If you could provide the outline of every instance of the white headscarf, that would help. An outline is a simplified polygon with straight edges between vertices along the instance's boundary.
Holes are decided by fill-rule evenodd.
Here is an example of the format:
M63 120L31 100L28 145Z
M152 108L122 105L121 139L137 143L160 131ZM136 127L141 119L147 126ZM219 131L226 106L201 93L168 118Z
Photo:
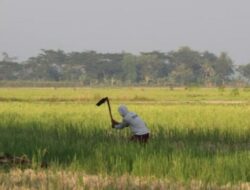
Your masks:
M118 111L122 117L125 117L128 112L129 112L126 106L124 105L120 105L118 109Z

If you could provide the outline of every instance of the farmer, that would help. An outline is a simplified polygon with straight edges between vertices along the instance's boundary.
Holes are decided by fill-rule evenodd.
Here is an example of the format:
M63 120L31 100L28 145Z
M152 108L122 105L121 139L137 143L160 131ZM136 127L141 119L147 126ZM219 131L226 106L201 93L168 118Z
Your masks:
M116 129L122 129L126 127L130 126L133 136L129 139L132 141L143 143L145 143L148 141L149 135L149 130L146 125L143 121L137 114L133 112L129 112L126 106L124 105L120 105L118 109L119 114L121 115L123 119L121 123L118 122L114 120L112 120L112 127Z

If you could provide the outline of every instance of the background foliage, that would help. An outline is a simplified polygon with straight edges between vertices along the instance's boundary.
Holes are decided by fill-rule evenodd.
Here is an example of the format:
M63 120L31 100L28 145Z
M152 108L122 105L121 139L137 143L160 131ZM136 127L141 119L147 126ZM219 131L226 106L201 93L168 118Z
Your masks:
M236 66L228 55L224 51L219 55L209 52L199 52L187 47L182 47L177 50L166 53L157 51L149 52L143 52L138 55L124 52L120 53L98 53L94 51L78 52L71 52L67 53L61 50L48 50L42 49L40 54L25 61L21 62L17 62L15 57L10 57L7 53L3 53L3 58L0 62L0 80L9 81L57 81L78 82L84 85L96 85L100 84L113 85L129 85L133 84L144 85L202 85L209 86L247 83L250 79L249 70L249 65Z

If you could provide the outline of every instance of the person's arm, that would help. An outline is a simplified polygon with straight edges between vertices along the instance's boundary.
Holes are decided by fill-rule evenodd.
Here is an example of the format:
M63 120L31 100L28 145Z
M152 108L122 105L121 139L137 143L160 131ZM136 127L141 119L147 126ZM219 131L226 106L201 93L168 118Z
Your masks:
M114 127L114 128L118 129L122 129L129 126L129 124L123 119L124 120L120 123L115 124Z

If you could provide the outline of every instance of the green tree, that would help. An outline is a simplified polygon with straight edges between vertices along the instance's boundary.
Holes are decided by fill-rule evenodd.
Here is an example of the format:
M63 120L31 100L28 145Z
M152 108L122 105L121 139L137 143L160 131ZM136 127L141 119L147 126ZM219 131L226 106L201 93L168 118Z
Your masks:
M137 61L136 56L135 56L131 54L125 53L123 56L122 65L123 73L123 77L129 84L134 83L136 82L137 78L136 61Z
M215 63L216 65L217 59L218 59L216 55L207 51L206 51L200 56L202 56L203 64L202 62L203 79L205 85L208 86L212 86L214 85L215 77L216 79L216 74L214 68Z
M216 77L216 81L215 82L219 85L223 85L229 80L229 76L234 73L233 68L233 63L231 59L227 54L228 53L222 52L213 66L215 73Z
M242 65L238 67L240 68L238 70L242 76L243 75L249 82L250 80L250 63L246 65Z
M5 62L16 62L17 58L18 57L10 57L8 53L4 52L2 52L2 61Z
M173 83L181 85L188 85L193 83L195 77L192 70L191 69L186 67L186 66L182 64L182 65L177 66L171 73L169 77L170 81Z
M18 80L20 76L20 74L22 70L22 65L21 65L16 62L10 62L4 61L0 61L0 80Z
M203 82L203 69L202 65L203 61L200 53L196 51L191 50L189 47L183 47L179 49L180 50L170 52L168 55L168 60L171 70L170 78L174 81L181 84L185 83L192 84L202 84ZM185 77L179 77L185 73ZM184 83L183 79L184 80L186 81ZM176 77L178 78L173 78Z
M154 52L140 53L142 54L138 57L137 66L138 80L141 81L145 82L147 84L151 83L149 82L155 83L160 80L156 80L159 79L166 78L168 74L168 68L166 62L165 64L166 58L165 54L155 51Z

